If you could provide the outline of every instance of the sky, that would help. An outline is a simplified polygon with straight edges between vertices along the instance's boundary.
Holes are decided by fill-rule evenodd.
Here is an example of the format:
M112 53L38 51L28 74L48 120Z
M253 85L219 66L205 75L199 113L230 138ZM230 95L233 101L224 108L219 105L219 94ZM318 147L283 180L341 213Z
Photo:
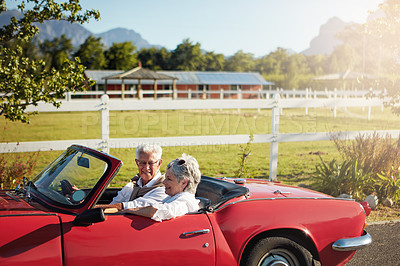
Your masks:
M266 55L280 47L293 50L298 53L308 48L311 40L318 35L320 26L324 24L331 18L335 16L346 22L365 23L370 10L376 10L378 5L385 0L200 0L81 0L80 3L84 9L95 9L100 11L101 21L92 20L83 26L93 33L101 33L114 28L120 27L134 30L151 44L164 46L171 51L184 40L188 38L191 42L200 44L202 49L226 55L232 55L241 50L246 53L251 53L256 56ZM6 0L7 8L15 7L17 0Z

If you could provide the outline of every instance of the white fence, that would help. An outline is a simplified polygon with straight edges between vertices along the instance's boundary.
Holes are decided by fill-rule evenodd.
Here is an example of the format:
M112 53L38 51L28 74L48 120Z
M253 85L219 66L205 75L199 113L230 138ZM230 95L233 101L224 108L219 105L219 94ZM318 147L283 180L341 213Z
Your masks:
M202 109L272 109L271 130L270 134L260 134L254 135L253 143L271 143L270 154L270 180L276 180L278 153L278 142L318 141L331 139L330 133L325 132L309 133L295 133L279 134L279 117L282 109L291 108L304 108L307 115L309 107L322 108L331 108L336 117L336 109L342 107L364 107L368 108L366 119L371 119L371 108L375 106L382 106L382 100L377 98L370 99L360 98L340 98L336 97L326 98L289 98L281 99L279 93L275 93L273 99L237 100L228 99L220 100L211 99L205 100L183 100L161 99L157 100L149 99L140 100L134 99L109 99L108 95L104 95L99 99L86 100L80 99L64 101L59 109L47 104L40 104L36 107L29 107L28 111L50 112L63 111L101 111L101 135L99 139L48 141L12 143L0 143L0 152L28 152L42 150L64 150L72 144L80 144L107 152L112 148L135 148L139 144L145 142L156 143L162 146L220 145L233 144L243 144L248 142L250 135L222 135L163 137L109 139L109 111L136 110L179 110ZM370 134L374 131L358 131L356 132L342 132L340 137L351 139L360 134ZM400 130L391 130L389 131L376 131L381 134L389 134L396 137L400 134Z
M184 90L178 90L174 91L170 89L153 91L155 90L141 90L138 98L137 90L108 90L107 94L113 97L120 98L130 98L143 99L144 97L157 99L162 98L178 99L178 94L180 99L229 99L233 98L240 99L251 97L253 99L268 99L277 92L281 95L281 98L335 98L364 98L372 92L372 87L369 91L347 90L326 90L312 90L311 88L303 90L295 90L297 89L288 90L279 89L274 90L263 90L259 89L254 91L237 89L238 90L226 90L222 89L218 90L194 90L190 89ZM65 100L69 101L81 98L99 98L105 93L102 91L87 91L85 92L69 92L65 94ZM380 94L380 91L374 91L374 94ZM387 93L383 91L384 95Z

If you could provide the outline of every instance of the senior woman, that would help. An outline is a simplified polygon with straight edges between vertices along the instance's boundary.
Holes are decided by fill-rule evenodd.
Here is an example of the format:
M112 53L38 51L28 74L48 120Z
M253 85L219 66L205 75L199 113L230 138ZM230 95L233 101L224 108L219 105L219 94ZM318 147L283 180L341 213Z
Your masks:
M165 192L168 196L163 201L155 203L150 206L136 208L126 209L121 212L128 213L148 217L158 221L166 220L180 216L190 212L197 211L199 208L199 202L195 197L196 190L201 178L201 174L197 160L193 157L183 153L182 157L175 159L169 163L166 170L164 183L165 187Z

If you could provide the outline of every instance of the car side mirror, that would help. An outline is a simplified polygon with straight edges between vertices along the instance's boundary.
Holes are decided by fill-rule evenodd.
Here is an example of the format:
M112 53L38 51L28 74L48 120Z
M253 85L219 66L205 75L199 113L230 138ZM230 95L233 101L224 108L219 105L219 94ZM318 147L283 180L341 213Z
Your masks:
M95 209L90 209L86 210L80 214L78 214L75 218L73 222L74 225L79 226L86 226L91 225L91 224L105 221L105 217L103 209L99 208L93 208Z

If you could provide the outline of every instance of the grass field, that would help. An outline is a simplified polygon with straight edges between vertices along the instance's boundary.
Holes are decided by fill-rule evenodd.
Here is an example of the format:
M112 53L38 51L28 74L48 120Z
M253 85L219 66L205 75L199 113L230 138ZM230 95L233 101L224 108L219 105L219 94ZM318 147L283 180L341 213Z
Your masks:
M233 134L265 134L270 132L271 125L271 111L243 110L241 112L229 110L208 110L204 111L154 111L110 112L110 138L152 137ZM279 132L284 133L327 132L370 130L381 130L400 129L400 118L394 115L387 109L373 108L371 120L367 120L367 109L353 108L339 110L335 119L330 109L320 109L309 108L308 116L303 109L284 109L280 118ZM14 142L100 138L100 112L60 112L58 113L42 113L37 116L32 117L30 124L6 121L1 116L0 123L2 134L0 142ZM338 154L332 142L328 141L280 143L278 159L278 180L289 184L307 183L309 175L314 172L315 166L320 160L320 156L325 160L337 158ZM203 174L211 176L233 176L234 171L238 169L240 149L239 145L217 145L209 146L163 147L163 160L162 171L164 171L168 162L184 153L192 155L198 159ZM269 163L269 144L252 144L251 154L248 158L248 170L258 177L268 177ZM124 164L113 184L117 186L124 184L128 178L136 174L137 169L134 163L134 149L112 149L109 153L123 160ZM62 152L60 151L40 152L35 172L36 173ZM13 160L17 154L1 154L9 160Z

